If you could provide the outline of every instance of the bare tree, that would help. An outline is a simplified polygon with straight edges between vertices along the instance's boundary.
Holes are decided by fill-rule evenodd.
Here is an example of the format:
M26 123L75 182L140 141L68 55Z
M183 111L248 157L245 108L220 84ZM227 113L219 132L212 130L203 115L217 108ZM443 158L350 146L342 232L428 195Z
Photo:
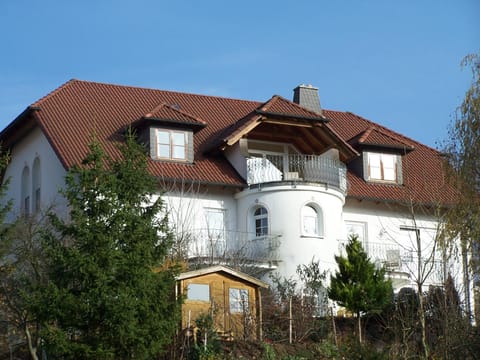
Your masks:
M30 216L21 215L13 225L12 230L9 234L9 246L4 250L3 259L0 266L0 314L8 325L9 339L12 345L26 344L30 355L32 359L38 359L38 352L40 344L40 324L29 310L36 296L29 291L33 287L47 282L44 256L40 239L41 233L50 225L46 215L50 209L46 209Z

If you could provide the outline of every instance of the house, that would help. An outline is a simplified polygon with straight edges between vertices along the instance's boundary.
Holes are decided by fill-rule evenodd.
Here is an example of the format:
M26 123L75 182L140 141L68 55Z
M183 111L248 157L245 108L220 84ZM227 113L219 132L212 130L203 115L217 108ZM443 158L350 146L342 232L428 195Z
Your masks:
M7 196L15 201L12 215L38 213L43 207L55 205L58 212L65 211L65 201L59 194L67 170L85 157L93 132L110 156L118 156L117 145L127 127L133 127L150 154L149 171L158 178L159 192L163 191L177 243L175 249L195 268L225 263L265 280L272 271L286 277L294 276L298 265L308 263L313 259L320 261L325 270L335 271L334 255L341 253L350 234L357 234L372 260L386 268L396 290L422 282L423 286L441 285L448 274L452 275L464 296L467 309L471 308L471 281L464 263L466 254L439 251L438 240L443 236L441 210L455 201L455 191L446 181L441 153L416 141L353 113L321 109L317 88L307 85L296 86L292 101L276 95L264 102L243 100L75 80L71 80L29 106L0 133L0 142L11 151L11 161L3 177L12 179Z
M177 294L183 297L181 328L189 330L197 327L196 321L204 316L211 316L215 330L226 338L261 339L261 321L262 317L261 288L268 288L266 283L246 274L221 265L217 265L181 273L178 277Z

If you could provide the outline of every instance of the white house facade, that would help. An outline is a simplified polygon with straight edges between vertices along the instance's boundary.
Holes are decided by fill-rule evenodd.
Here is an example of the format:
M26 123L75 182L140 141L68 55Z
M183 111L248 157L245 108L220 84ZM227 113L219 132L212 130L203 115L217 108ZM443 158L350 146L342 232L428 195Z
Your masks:
M30 106L0 133L1 144L10 150L11 160L3 177L11 180L7 197L15 202L11 217L21 214L32 214L53 204L59 212L66 212L65 202L59 193L67 170L86 155L93 130L110 156L118 156L116 145L127 127L133 127L151 155L149 169L157 178L177 240L175 250L195 267L214 264L237 266L255 276L268 280L268 274L274 271L285 277L295 276L297 266L318 259L324 269L333 272L336 267L334 256L342 252L349 235L358 235L371 259L387 270L396 291L404 287L415 287L420 280L425 289L431 285L441 286L448 275L452 275L465 295L467 306L471 308L471 285L461 254L444 250L439 244L443 239L441 209L455 201L455 191L445 182L442 158L437 151L352 113L321 109L316 87L301 85L295 89L293 102L275 95L265 103L72 80Z

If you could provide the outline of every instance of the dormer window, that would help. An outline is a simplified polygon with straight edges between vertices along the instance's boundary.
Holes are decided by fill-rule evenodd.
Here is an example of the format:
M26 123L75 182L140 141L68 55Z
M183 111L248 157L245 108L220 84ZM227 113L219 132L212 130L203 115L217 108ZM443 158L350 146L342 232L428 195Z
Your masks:
M194 158L193 147L193 134L199 131L206 126L206 122L189 114L183 110L179 104L171 105L160 103L159 105L136 121L133 125L139 134L139 139L148 146L152 160L171 161L187 163L192 163Z
M187 160L187 135L185 131L157 129L156 131L157 147L157 154L158 158L162 159L183 160Z
M153 159L163 160L182 161L192 161L193 155L193 143L192 145L193 136L191 131L172 129L168 129L156 128L153 133L155 141L152 143L156 145L152 154Z
M378 182L382 182L400 184L402 183L401 162L401 156L396 154L381 153L373 152L366 152L364 155L365 164L364 171L366 181Z

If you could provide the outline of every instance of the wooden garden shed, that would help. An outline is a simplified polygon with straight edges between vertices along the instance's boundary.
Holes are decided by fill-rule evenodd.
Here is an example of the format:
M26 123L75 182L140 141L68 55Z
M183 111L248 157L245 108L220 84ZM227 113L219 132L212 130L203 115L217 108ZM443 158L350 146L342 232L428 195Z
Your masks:
M183 296L184 300L182 307L182 318L181 323L182 329L194 329L196 325L196 320L203 316L211 315L213 321L213 326L218 333L226 338L247 339L260 339L262 335L261 330L262 309L261 296L261 288L268 288L267 283L246 274L221 265L209 267L182 273L177 278L177 294Z

